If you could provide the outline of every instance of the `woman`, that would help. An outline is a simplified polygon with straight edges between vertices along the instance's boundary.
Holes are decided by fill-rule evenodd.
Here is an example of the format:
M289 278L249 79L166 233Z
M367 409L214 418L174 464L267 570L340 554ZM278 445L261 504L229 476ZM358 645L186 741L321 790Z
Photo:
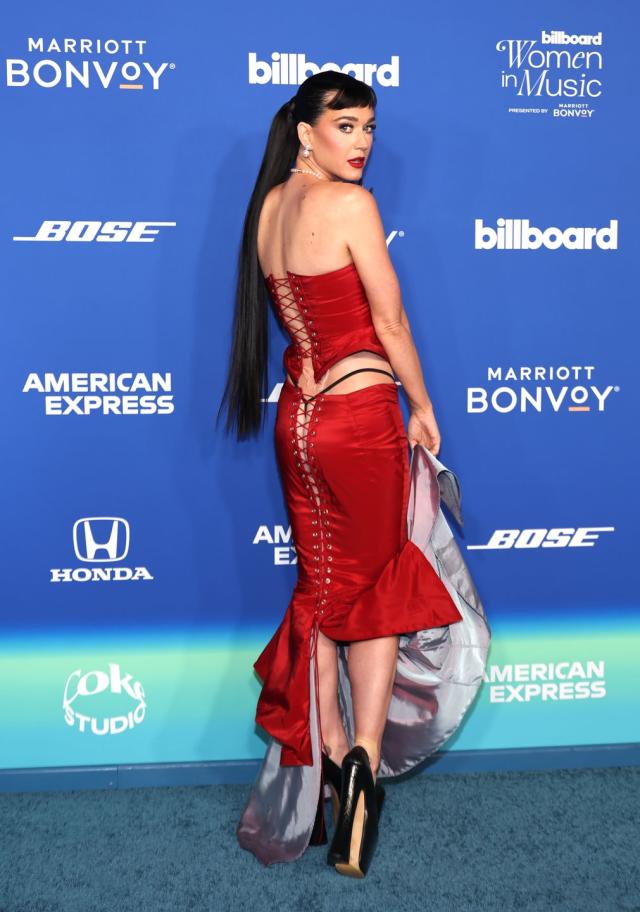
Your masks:
M436 630L441 638L463 617L453 593L418 546L408 538L409 472L407 445L424 447L435 458L441 442L375 201L359 180L372 150L377 99L372 87L342 72L328 71L311 76L275 115L244 225L230 368L223 399L228 408L226 431L236 428L238 440L258 431L265 416L260 401L267 398L267 293L291 341L284 354L285 376L276 411L275 444L298 561L298 580L282 622L253 666L263 682L255 719L271 736L270 746L237 830L239 842L265 864L295 859L311 844L325 844L324 797L333 798L334 830L326 861L340 873L363 878L373 858L385 789L377 781L392 698L399 679L399 641L413 633L413 655L422 657L414 636ZM413 766L427 754L416 742L415 725L404 725L406 738L395 741L384 768L391 773ZM424 722L423 692L406 687L395 696ZM400 379L411 409L406 433L394 374ZM459 704L454 728L463 713Z

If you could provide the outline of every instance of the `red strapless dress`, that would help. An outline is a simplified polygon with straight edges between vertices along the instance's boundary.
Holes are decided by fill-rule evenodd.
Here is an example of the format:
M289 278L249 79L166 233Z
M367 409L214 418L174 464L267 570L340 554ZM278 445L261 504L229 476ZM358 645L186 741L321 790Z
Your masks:
M266 279L280 322L292 340L283 355L283 366L297 384L301 372L303 358L311 358L315 381L319 382L324 373L339 360L356 351L369 350L386 359L387 354L375 332L365 290L353 262L341 268L324 274L309 276L288 272L286 278L274 278L271 274Z
M275 426L275 445L298 564L298 578L283 619L253 665L262 683L255 719L275 739L238 830L239 842L264 861L291 859L309 837L317 796L317 779L302 776L287 782L288 798L273 794L279 767L313 767L313 777L318 776L317 734L320 738L316 646L318 629L345 647L349 641L442 628L463 619L452 593L421 548L408 537L407 519L410 489L409 447L396 382L381 381L353 392L307 397L285 378L279 398ZM304 356L311 358L317 382L328 368L350 353L365 349L387 357L374 328L365 292L354 263L314 277L287 272L286 278L266 277L278 318L291 339L283 358L284 367L297 383ZM279 818L283 832L274 833L274 802L291 801L290 813L305 787L308 827L300 829L293 842L285 808ZM271 823L267 819L265 796L270 788ZM344 709L347 731L352 711L350 705ZM379 776L385 774L384 744ZM316 795L310 795L310 781L315 781Z

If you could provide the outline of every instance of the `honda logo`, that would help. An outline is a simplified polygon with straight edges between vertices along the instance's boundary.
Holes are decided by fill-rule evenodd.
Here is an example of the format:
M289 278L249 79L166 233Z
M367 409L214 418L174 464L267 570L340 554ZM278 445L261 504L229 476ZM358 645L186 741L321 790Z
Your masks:
M73 528L73 541L75 553L78 560L91 563L120 561L125 558L129 549L130 535L129 523L122 517L86 517L75 521Z

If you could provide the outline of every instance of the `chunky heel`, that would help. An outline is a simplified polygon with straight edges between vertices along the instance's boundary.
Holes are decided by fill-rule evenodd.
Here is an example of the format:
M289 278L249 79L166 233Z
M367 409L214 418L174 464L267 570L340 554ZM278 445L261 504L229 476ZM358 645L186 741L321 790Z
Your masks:
M331 794L333 817L333 824L337 819L339 811L342 769L322 750L322 777L317 809L313 828L309 842L310 845L322 845L328 843L324 810L324 798L325 784L329 785Z
M360 745L356 745L343 759L339 816L327 858L328 863L333 864L337 872L344 875L361 878L365 876L369 867L377 844L378 834L378 815L384 799L384 790L381 785L377 788L374 782L366 749Z
M385 794L384 787L380 783L376 782L375 785L377 806L378 816L378 822L379 822L381 814L382 807L384 802Z

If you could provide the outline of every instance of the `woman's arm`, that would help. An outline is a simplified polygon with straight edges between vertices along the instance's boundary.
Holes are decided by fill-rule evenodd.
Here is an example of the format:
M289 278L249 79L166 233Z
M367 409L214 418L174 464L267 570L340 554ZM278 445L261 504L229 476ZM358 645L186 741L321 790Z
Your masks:
M371 193L359 185L341 184L339 195L339 223L345 234L345 239L366 292L376 333L387 353L390 364L400 380L408 398L412 411L429 410L432 406L425 384L419 359L413 339L407 314L403 306L399 282L388 252L384 230L376 201Z

